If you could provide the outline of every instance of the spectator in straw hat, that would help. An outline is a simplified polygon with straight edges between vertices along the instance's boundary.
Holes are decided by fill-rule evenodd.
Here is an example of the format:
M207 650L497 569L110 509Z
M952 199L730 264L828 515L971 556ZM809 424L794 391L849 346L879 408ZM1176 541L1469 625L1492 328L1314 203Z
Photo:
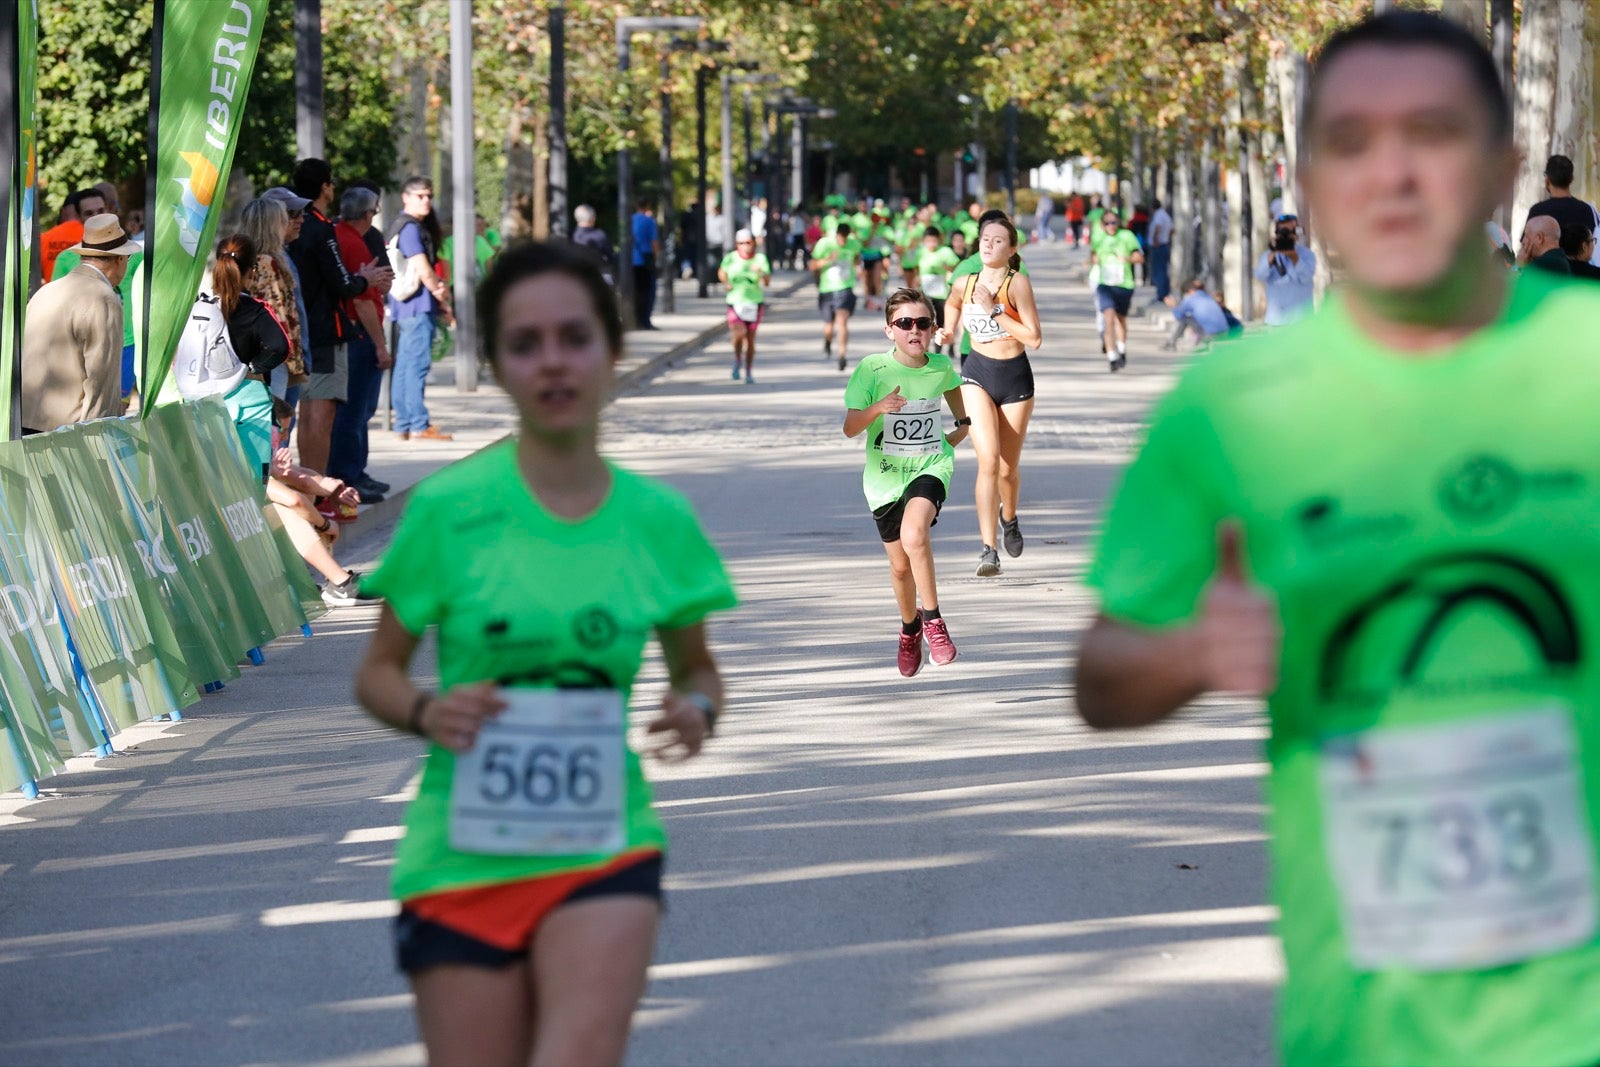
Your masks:
M68 249L81 257L81 262L65 276L40 288L28 303L22 351L22 422L24 433L46 432L63 426L123 413L120 386L124 331L122 304L117 289L128 269L129 256L141 250L129 239L115 214L99 214L84 220L82 241Z

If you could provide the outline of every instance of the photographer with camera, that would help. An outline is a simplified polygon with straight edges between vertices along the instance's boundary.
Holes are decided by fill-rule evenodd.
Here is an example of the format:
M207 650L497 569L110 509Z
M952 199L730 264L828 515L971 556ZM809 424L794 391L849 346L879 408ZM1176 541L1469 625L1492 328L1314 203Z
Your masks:
M1266 298L1265 323L1269 326L1285 325L1309 310L1313 298L1316 261L1314 253L1298 241L1299 223L1296 215L1284 214L1277 218L1270 250L1262 254L1255 271L1255 278L1265 284Z

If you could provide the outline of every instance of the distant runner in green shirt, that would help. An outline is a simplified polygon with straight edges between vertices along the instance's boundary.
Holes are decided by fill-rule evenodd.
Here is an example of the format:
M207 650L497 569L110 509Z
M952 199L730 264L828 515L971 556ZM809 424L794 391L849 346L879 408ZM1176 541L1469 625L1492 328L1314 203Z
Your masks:
M885 335L895 344L891 351L865 358L854 371L845 392L844 435L853 438L867 431L863 489L890 561L891 579L902 623L896 664L904 677L912 677L922 669L924 638L935 665L949 664L958 654L940 610L929 533L947 496L954 465L954 448L968 433L959 377L948 357L927 351L935 328L932 304L920 291L901 288L887 298ZM942 400L956 416L952 433L942 431Z
M1277 1020L1282 1059L1290 1065L1600 1064L1600 940L1600 420L1595 338L1600 336L1600 299L1581 283L1529 274L1510 281L1483 238L1483 221L1508 199L1519 167L1509 104L1481 36L1433 13L1397 10L1338 33L1321 48L1306 90L1300 179L1323 240L1341 265L1342 292L1306 320L1208 353L1155 410L1146 442L1115 495L1090 577L1102 612L1082 641L1076 675L1078 709L1096 727L1153 724L1207 692L1268 697L1272 879L1287 972ZM1163 795L1168 811L1200 799Z
M622 327L613 292L588 251L564 242L513 246L497 258L476 294L486 359L519 413L519 434L431 475L414 489L381 566L361 587L387 599L356 681L358 697L374 717L430 742L415 799L408 805L391 881L402 906L395 927L399 964L410 980L428 1062L435 1064L620 1063L632 1013L644 988L659 916L665 831L627 729L636 678L651 639L660 644L668 681L664 694L639 695L652 755L674 760L695 756L716 726L724 689L706 637L706 618L737 601L722 564L685 497L669 486L614 465L598 453L599 422L622 354ZM412 656L430 629L437 637L439 692L423 690L411 677Z
M771 268L767 255L757 252L754 236L749 229L740 229L735 235L735 249L724 256L719 267L718 278L727 288L727 320L732 338L734 362L732 376L735 381L739 380L742 367L745 383L753 384L753 364L755 352L755 335L764 313L765 289L771 277Z
M848 323L856 304L854 289L856 269L862 253L862 245L855 239L852 224L841 219L834 233L819 240L812 250L808 265L818 276L818 307L823 324L824 358L833 358L833 341L838 340L838 368L841 372L847 368Z
M1121 370L1127 363L1127 317L1136 285L1133 265L1145 262L1136 234L1122 228L1118 211L1107 209L1091 232L1089 264L1091 271L1097 271L1096 308L1104 316L1105 334L1111 345L1107 351L1109 369L1114 372Z
M951 272L956 269L960 262L954 251L943 243L943 235L937 226L929 225L923 231L917 269L917 276L923 292L933 301L937 327L945 327L945 303L951 291ZM950 347L953 355L953 346L940 345L939 349Z

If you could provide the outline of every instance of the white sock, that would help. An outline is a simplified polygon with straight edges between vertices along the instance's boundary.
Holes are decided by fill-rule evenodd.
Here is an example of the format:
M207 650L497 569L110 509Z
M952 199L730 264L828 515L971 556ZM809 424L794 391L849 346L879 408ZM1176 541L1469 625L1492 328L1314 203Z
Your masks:
M1126 344L1120 341L1116 346L1116 351L1119 356L1126 354Z

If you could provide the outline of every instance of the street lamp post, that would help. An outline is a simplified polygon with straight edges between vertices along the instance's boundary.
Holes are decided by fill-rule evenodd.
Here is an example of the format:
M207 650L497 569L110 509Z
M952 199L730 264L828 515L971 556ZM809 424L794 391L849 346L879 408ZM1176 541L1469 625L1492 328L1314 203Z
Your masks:
M619 248L618 275L621 310L625 326L635 327L634 314L633 250L631 217L632 197L631 152L625 142L617 157L618 192L617 196ZM615 27L617 67L620 83L625 85L630 65L631 39L634 34L661 31L698 32L703 22L698 16L666 17L646 17L628 16L616 19Z
M551 61L549 85L548 152L548 212L552 237L565 237L568 232L568 145L566 121L566 97L564 4L559 0L549 8L547 21L551 52Z
M750 225L750 209L748 180L745 184L746 201L741 205L737 196L734 173L732 87L736 84L776 81L779 76L775 74L739 74L724 68L721 79L721 150L723 211L732 226ZM747 176L750 159L749 93L746 89L745 131L745 153ZM747 72L757 65L752 61L740 61L734 65Z
M696 126L697 148L696 161L697 197L703 213L706 209L708 188L707 110L706 105L707 81L716 68L716 64L701 62L696 66ZM708 257L703 249L696 266L697 294L702 299L709 294ZM727 41L700 41L697 49L702 55L725 50L729 47ZM722 207L723 225L731 238L732 205L724 200Z
M666 263L660 272L663 310L668 313L675 313L676 236L673 224L675 193L672 169L672 115L670 85L670 55L677 44L675 40L669 47L661 50L659 103L661 124L661 135L659 145L659 162L661 177L660 205L658 212L663 239L662 244Z

